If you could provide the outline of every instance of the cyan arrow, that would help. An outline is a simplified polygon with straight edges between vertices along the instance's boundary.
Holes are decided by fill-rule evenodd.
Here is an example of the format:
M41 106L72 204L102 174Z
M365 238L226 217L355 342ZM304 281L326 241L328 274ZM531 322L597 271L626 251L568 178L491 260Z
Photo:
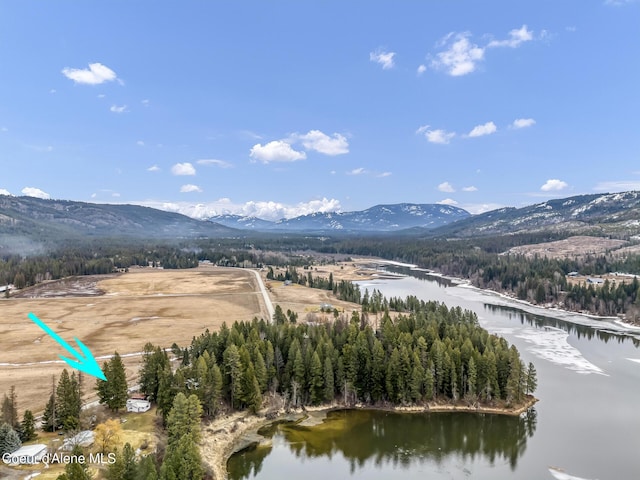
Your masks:
M80 348L82 354L79 353L34 314L29 312L28 317L66 350L77 359L77 361L67 358L61 355L58 356L72 367L90 375L106 381L107 380L91 352L77 337L73 337L75 341Z

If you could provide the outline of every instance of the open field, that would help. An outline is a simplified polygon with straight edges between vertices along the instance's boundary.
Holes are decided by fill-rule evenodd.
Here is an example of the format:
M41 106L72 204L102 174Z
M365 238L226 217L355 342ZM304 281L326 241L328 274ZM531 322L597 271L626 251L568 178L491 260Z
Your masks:
M230 323L239 320L250 320L255 316L266 317L266 310L254 275L247 270L210 267L200 267L192 270L157 270L143 269L98 282L97 286L105 295L88 297L53 297L58 282L47 283L46 295L50 298L13 298L0 301L0 395L15 384L18 397L18 405L21 412L27 408L41 413L49 396L53 375L58 376L66 365L57 357L65 351L26 317L31 311L71 344L75 336L83 341L96 357L107 356L117 350L121 355L141 352L147 342L169 347L174 342L183 346L206 329L215 330L224 322ZM139 356L124 357L128 375L133 380L139 361ZM93 379L89 379L84 392L93 392Z
M339 300L330 291L319 289L309 288L294 284L285 286L283 282L266 279L266 272L262 271L262 277L274 305L279 304L283 311L291 310L299 314L298 322L308 320L315 321L333 319L333 314L320 312L321 305L328 304L350 317L352 312L361 310L359 305ZM298 267L298 273L305 276L310 272L313 277L322 277L328 279L330 274L333 274L334 282L338 282L342 280L352 281L367 280L374 278L375 272L365 268L365 264L372 260L356 260L316 266L309 270ZM274 268L274 274L284 273L287 269L281 268Z
M511 248L507 253L516 254L521 254L530 257L537 255L540 257L557 258L578 258L590 255L594 255L603 254L610 250L615 250L629 243L625 241L600 237L582 236L574 236L563 240L548 242L537 244L523 245Z

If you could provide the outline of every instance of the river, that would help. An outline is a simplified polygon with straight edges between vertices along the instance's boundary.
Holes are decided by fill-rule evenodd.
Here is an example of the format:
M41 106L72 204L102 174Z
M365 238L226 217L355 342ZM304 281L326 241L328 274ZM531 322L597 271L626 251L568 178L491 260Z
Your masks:
M264 433L271 439L270 443L233 456L228 465L231 479L255 478L262 480L287 478L322 479L425 479L567 479L631 480L640 478L640 332L626 329L615 322L528 307L416 270L387 266L407 277L359 282L362 289L379 289L386 297L414 295L423 300L436 300L476 312L482 326L492 333L499 334L518 347L524 362L534 362L538 373L538 388L536 395L541 401L523 418L463 413L402 414L370 411L346 411L331 413L323 425L308 428L283 423Z

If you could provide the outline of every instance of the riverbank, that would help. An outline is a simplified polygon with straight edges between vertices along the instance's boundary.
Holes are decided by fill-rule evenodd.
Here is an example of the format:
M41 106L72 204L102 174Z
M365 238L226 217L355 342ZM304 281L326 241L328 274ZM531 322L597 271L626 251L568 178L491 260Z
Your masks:
M616 316L600 316L587 313L577 312L564 309L557 306L543 306L519 299L505 293L474 286L467 280L456 277L447 276L431 270L422 268L417 265L370 257L354 258L352 262L363 264L370 263L383 264L408 268L415 271L422 272L430 276L446 279L457 287L466 291L465 295L471 292L481 296L484 302L492 305L515 308L534 314L544 316L550 316L554 318L576 324L598 328L606 328L621 333L636 334L640 333L640 326ZM450 290L449 294L456 294Z
M444 413L461 412L517 416L525 412L539 400L529 395L523 404L514 408L478 405L470 405L462 403L452 404L445 402L428 402L423 406L381 406L359 405L352 406L332 405L311 406L288 412L283 411L273 412L268 415L253 415L248 412L238 412L218 418L209 423L203 430L203 439L201 447L202 457L205 464L211 471L215 480L227 480L227 460L235 453L239 452L252 445L270 441L257 433L263 427L280 421L297 422L300 426L311 427L323 423L329 412L339 410L369 410L386 411L402 413Z

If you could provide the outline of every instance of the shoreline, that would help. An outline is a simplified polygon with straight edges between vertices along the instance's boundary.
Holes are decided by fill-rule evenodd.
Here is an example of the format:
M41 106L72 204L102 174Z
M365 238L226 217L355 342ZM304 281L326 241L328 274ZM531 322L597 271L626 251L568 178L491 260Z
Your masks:
M545 316L551 316L556 319L580 325L596 327L596 325L584 321L598 322L603 324L598 326L614 330L619 333L631 334L631 335L640 333L640 325L625 320L617 316L601 316L568 310L557 307L546 307L515 298L505 293L489 289L484 289L473 285L467 280L456 277L447 276L429 269L423 268L417 265L404 263L378 258L359 257L352 259L356 262L373 262L404 267L417 271L423 272L430 276L446 279L454 283L458 287L470 290L483 296L488 304L519 309L527 313Z
M212 471L214 480L224 480L228 479L227 462L231 456L253 445L271 441L257 433L260 428L282 421L297 422L300 426L311 427L321 424L326 418L329 412L341 410L367 410L413 414L446 413L465 412L463 413L519 416L535 405L539 400L529 394L523 404L515 408L478 405L452 404L444 402L428 402L422 406L385 406L365 405L345 406L337 404L330 405L310 406L300 409L292 410L288 413L282 410L270 415L255 416L246 411L238 412L214 420L207 424L203 430L203 439L200 446L203 462Z

